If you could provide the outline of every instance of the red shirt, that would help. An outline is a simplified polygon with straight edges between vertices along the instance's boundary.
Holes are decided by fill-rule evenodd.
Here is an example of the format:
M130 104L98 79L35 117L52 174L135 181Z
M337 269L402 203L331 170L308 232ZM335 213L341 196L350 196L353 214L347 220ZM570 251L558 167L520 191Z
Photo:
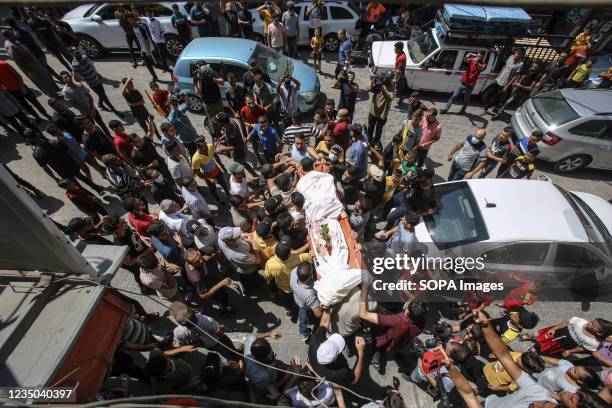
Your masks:
M266 110L259 105L255 105L253 109L251 109L247 106L241 107L240 114L243 119L246 123L252 124L256 124L259 117L266 115Z
M395 74L398 74L400 66L402 66L405 68L407 60L407 58L405 52L400 52L402 53L396 54L395 65L394 70Z
M84 189L77 185L77 191L71 192L66 191L66 197L77 206L77 208L84 211L88 214L96 212L96 203L94 197Z
M461 83L468 86L474 86L478 78L480 73L486 66L484 63L478 63L477 57L473 57L468 59L469 63L468 69L464 72L461 78Z
M19 78L19 75L15 69L9 64L5 61L0 61L0 84L4 86L8 91L15 91L21 89L21 82Z
M158 92L153 92L152 91L151 96L153 100L166 115L166 116L169 114L170 110L168 104L167 104L169 96L169 92L166 90L161 90Z
M337 144L341 146L344 150L346 152L350 145L350 141L349 132L348 126L350 122L346 120L343 120L338 122L335 126L333 130L334 137Z
M385 13L386 9L383 5L379 3L375 6L374 5L373 7L371 2L366 8L366 18L367 22L373 24L373 23L377 23L384 13Z
M507 296L503 304L504 309L509 310L522 306L527 305L533 304L538 298L538 294L531 292L530 288L532 284L531 280L525 279L520 281L522 281L522 285L512 290Z
M383 348L390 352L391 352L400 348L408 344L411 338L419 335L424 327L424 321L418 324L414 322L404 313L400 313L398 314L388 315L378 314L378 325L381 327L386 329L384 333L376 337L376 349Z
M130 157L133 149L133 145L129 139L127 133L120 134L116 133L115 134L113 141L116 150L121 156Z
M128 215L128 220L131 226L136 230L138 234L145 237L149 237L147 230L150 225L156 222L156 220L148 214L144 213L145 212L140 212L136 214L129 212Z

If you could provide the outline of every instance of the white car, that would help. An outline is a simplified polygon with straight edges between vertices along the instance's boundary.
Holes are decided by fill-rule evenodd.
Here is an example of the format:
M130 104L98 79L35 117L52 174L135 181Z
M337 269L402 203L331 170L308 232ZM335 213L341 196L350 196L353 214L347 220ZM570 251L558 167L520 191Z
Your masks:
M436 185L436 200L439 211L416 226L415 233L419 241L429 247L429 252L474 258L483 257L488 272L502 272L536 273L545 276L552 283L566 282L575 276L579 269L609 283L612 277L612 204L595 195L579 192L569 192L549 181L497 179L477 179L442 183Z
M446 43L439 37L436 29L431 29L413 39L403 41L407 59L405 73L408 85L412 89L417 90L450 93L460 84L461 77L468 65L463 58L470 53L485 52L485 59L486 67L481 73L472 92L475 96L482 93L486 94L489 87L498 75L494 72L499 56L489 48L463 44L459 42ZM394 51L394 45L397 41L376 41L372 45L369 63L370 73L383 74L394 69L396 55Z
M62 20L69 24L79 39L79 46L90 58L97 58L114 51L126 51L128 47L123 29L119 25L114 13L116 9L116 4L106 3L92 3L79 6L64 15ZM135 2L142 16L146 8L152 9L156 18L160 21L165 31L166 46L169 54L177 58L182 50L176 31L172 26L170 19L172 12L171 8L172 2L145 3ZM193 3L177 2L181 11L188 16L189 14L185 6Z
M322 7L321 26L322 32L325 42L325 47L326 51L331 52L336 51L340 45L337 36L337 32L343 29L350 35L356 35L357 33L355 26L359 18L358 13L350 7L346 1L326 1ZM295 10L299 17L299 32L298 45L305 46L309 46L310 42L309 33L309 19L306 15L306 10L312 6L312 2L295 2ZM253 17L253 27L255 35L257 41L264 42L264 24L256 8L250 10Z

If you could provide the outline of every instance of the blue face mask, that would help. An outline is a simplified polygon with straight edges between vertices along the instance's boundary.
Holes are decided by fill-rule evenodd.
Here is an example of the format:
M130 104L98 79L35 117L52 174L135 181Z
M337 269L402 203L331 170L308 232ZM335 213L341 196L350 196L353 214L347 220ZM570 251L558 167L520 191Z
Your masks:
M336 154L332 153L331 152L328 156L329 160L332 162L336 162L337 160L338 159Z
M470 142L473 144L477 144L480 140L476 137L473 134L470 138Z
M161 173L154 181L159 184L163 184L165 183L165 179L163 175Z

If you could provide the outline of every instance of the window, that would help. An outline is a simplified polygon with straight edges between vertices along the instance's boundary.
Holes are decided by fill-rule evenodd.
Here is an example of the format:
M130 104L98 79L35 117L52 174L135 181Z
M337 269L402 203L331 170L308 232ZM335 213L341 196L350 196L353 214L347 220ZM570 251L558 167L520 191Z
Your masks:
M96 14L100 16L103 20L115 20L116 18L114 13L116 9L117 8L113 5L108 5L100 9Z
M322 6L321 9L321 20L327 20L328 18L328 13L327 8L326 6ZM309 21L310 17L309 19L310 16L305 13L309 10L309 7L306 7L304 14L304 21Z
M431 68L444 69L449 70L453 70L458 53L458 50L442 50L437 56L432 59Z
M145 9L151 9L153 12L155 17L160 17L171 16L173 11L160 4L156 3L151 3L153 4L145 4L142 8L142 12L143 14Z
M225 63L223 64L215 64L218 68L218 73L222 76L225 81L227 81L227 77L229 73L233 73L238 81L242 81L242 78L247 68L240 67L236 65L229 63Z
M536 96L531 99L535 110L545 123L550 126L554 125L559 126L580 118L578 114L568 103L559 90L550 92Z
M425 224L432 239L438 248L443 249L451 248L471 242L478 242L489 238L483 219L472 191L465 182L437 185L435 189L436 203L439 210L431 216L424 217Z
M350 11L342 7L336 6L330 6L330 13L332 20L338 20L351 19L354 17L353 16Z
M574 134L587 137L592 137L596 138L602 136L606 130L608 125L612 124L612 121L606 120L591 120L580 124L570 129L569 131Z
M548 252L550 245L549 243L541 243L526 243L512 244L490 250L484 253L483 256L487 263L525 265L541 265L543 262Z
M418 36L414 39L408 40L408 52L410 56L411 60L418 64L435 51L440 48L438 44L431 31L426 31L426 32Z
M564 267L589 268L594 268L604 265L601 259L591 251L583 246L567 244L558 244L554 264L555 266Z

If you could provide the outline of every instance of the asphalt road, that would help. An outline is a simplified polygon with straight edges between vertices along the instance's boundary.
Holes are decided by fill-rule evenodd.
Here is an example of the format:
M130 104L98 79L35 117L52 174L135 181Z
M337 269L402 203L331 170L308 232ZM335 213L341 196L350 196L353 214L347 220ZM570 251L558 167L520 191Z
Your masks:
M282 333L283 337L276 341L271 341L279 359L286 361L293 355L305 356L306 348L299 338L296 325L286 320L283 310L269 300L265 288L261 288L257 299L242 297L236 290L232 299L239 313L235 319L223 320L229 332L249 332L254 330L265 331L274 328ZM47 198L38 201L40 206L47 210L53 219L65 224L71 217L83 215L65 198L63 193L33 160L30 148L25 145L21 136L0 134L0 160L8 164L12 170L47 194ZM473 98L472 106L468 108L466 115L448 114L439 117L444 128L441 140L435 144L429 156L433 160L438 181L445 180L451 167L446 157L453 145L472 133L477 126L486 126L488 142L509 122L510 117L506 115L502 121L488 121L478 115L481 109L477 98ZM114 55L95 61L97 69L112 85L106 85L106 90L114 105L121 111L128 112L128 108L118 89L122 77L133 76L136 87L142 91L148 90L149 73L144 67L132 68L125 55ZM534 177L544 174L566 189L593 193L608 200L612 198L612 172L608 172L588 169L566 175L553 173L551 165L537 161ZM580 312L580 304L573 302L558 303L541 302L530 308L539 314L541 319L539 327L556 323L576 315L591 318L600 316L610 318L609 304L593 303L589 312ZM368 377L356 388L361 393L379 398L384 395L383 387L392 383L392 377L397 374L398 366L392 361L388 366L386 375L382 376L372 369ZM422 407L431 406L431 398L411 383L402 380L401 390L409 407ZM328 55L322 66L325 74L321 76L321 89L326 95L338 101L339 91L330 88L334 81L332 75L335 64L335 56ZM383 136L386 143L400 126L405 114L395 106L391 108ZM366 124L369 103L367 92L360 92L354 121ZM112 283L117 287L138 290L130 274L121 270ZM427 105L439 108L444 106L449 95L423 94L422 99ZM369 84L367 68L355 66L356 80L363 90ZM123 214L117 198L107 194L104 199L111 212ZM140 297L147 310L165 312L163 308L145 297ZM156 322L155 329L164 330L172 327L170 320L165 318ZM191 119L198 129L203 132L203 116L192 115ZM158 71L162 86L171 86L170 75ZM534 206L534 210L541 209L547 203L533 203L525 196L525 205ZM143 133L136 123L127 127L128 132ZM51 64L58 72L63 68L54 58L48 57ZM117 118L111 113L102 112L105 122ZM99 183L108 185L93 172ZM46 106L46 97L40 96L40 101ZM156 117L156 124L161 124L161 117ZM460 107L454 106L451 111L457 111ZM302 50L303 60L306 54Z

